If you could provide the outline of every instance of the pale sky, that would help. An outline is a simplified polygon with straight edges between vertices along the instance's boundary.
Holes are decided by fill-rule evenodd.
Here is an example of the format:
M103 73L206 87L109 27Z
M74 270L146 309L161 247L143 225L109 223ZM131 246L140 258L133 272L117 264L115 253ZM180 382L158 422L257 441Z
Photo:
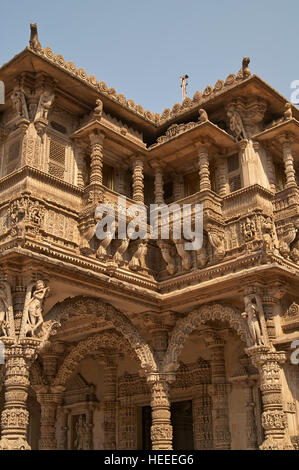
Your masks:
M191 97L197 89L203 91L208 84L214 85L219 78L224 79L231 73L238 73L244 56L251 56L250 71L259 75L289 100L291 96L290 84L294 80L299 80L299 71L296 48L298 44L297 30L299 26L299 0L208 0L146 0L83 0L37 0L2 0L0 15L0 61L1 65L23 49L28 44L30 31L29 23L37 22L39 32L39 39L43 47L50 46L56 54L61 53L67 61L72 60L75 64L116 90L152 112L160 112L181 100L180 76L186 73L190 76L186 94Z

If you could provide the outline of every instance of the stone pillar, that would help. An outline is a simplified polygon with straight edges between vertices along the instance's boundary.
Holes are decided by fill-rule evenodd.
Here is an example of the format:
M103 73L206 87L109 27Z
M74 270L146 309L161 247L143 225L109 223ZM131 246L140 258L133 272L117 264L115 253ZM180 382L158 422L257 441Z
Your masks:
M117 393L116 385L117 379L117 367L114 361L110 361L106 360L104 370L104 450L112 450L116 449L116 429L117 407L117 403L116 399Z
M63 424L61 429L62 431L62 437L60 446L60 450L68 450L68 440L69 420L69 416L72 410L62 407L61 408L63 415Z
M75 146L75 150L77 166L77 185L80 189L85 187L84 175L85 167L85 146L82 142L76 141Z
M23 344L14 345L2 338L6 346L5 355L6 356L4 385L5 385L5 400L4 409L1 415L1 433L0 450L29 450L30 446L27 441L27 429L29 421L29 413L26 408L29 384L29 371L31 364L35 357L38 340L30 339L23 340Z
M56 433L56 421L57 409L60 403L61 403L63 387L51 387L43 386L41 387L37 387L36 390L37 399L40 404L41 409L40 430L39 450L57 450Z
M175 174L173 178L174 183L173 192L174 197L174 201L180 200L180 199L184 198L184 180L182 175L180 174Z
M144 204L144 183L143 164L143 160L141 156L137 156L132 159L133 173L133 180L132 184L133 192L133 200L138 203L140 204Z
M258 449L257 436L257 431L255 415L255 405L253 392L253 388L255 384L255 381L248 379L244 385L246 388L246 414L247 436L247 450L254 450Z
M119 450L137 450L137 408L133 405L131 396L129 396L120 398L119 419Z
M198 148L198 163L199 167L200 187L200 191L207 190L211 190L210 172L209 169L208 147L207 145L200 145Z
M209 345L211 352L211 382L210 391L212 399L213 409L212 413L213 419L213 442L215 450L226 450L230 449L231 443L231 438L229 426L228 394L231 385L226 382L225 360L224 351L224 343L219 339L215 338Z
M163 180L163 170L161 166L157 165L155 168L155 203L158 204L162 204L164 203L164 199Z
M169 384L166 377L154 374L148 377L148 382L151 387L151 396L152 418L151 434L152 448L154 450L172 450L172 444L173 432L171 422L170 402L169 397Z
M219 157L217 163L216 171L217 171L218 186L219 190L218 192L220 197L225 197L229 192L229 188L227 170L227 166L226 159L222 157Z
M282 144L283 158L284 163L285 167L286 181L286 187L289 187L296 186L296 179L295 175L294 162L292 152L291 144L293 141L293 137L287 134L283 134L285 135L280 136L280 143Z
M268 176L270 188L274 193L276 191L275 176L275 171L271 149L270 145L268 143L264 143L264 146L263 144L266 153L267 169Z
M196 387L194 397L192 401L193 419L194 447L197 450L209 450L213 449L213 440L212 417L212 403L211 398L208 393L208 384L201 384Z
M91 146L91 167L90 180L90 184L102 184L103 174L102 170L103 164L103 146L105 135L95 130L89 135Z
M282 390L281 377L282 365L286 359L285 352L270 351L270 348L262 346L254 346L245 351L251 358L253 363L258 369L260 377L260 388L262 396L263 411L262 416L262 424L265 434L265 440L260 447L261 450L284 450L293 449L290 439L287 432L287 419L283 409Z

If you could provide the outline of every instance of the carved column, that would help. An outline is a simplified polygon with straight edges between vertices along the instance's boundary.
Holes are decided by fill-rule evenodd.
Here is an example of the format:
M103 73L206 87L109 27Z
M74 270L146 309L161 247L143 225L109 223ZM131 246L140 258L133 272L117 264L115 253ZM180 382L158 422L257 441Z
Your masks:
M274 193L276 191L275 176L275 170L273 162L273 156L272 158L271 148L269 144L268 143L264 143L265 153L266 151L267 169L268 176L270 188Z
M68 450L68 440L69 420L69 416L72 410L62 407L61 408L63 415L63 424L61 428L62 432L62 436L60 445L60 449L63 450Z
M247 438L247 450L254 450L258 449L257 438L257 430L255 416L255 405L253 392L253 388L255 384L255 380L247 379L244 384L246 392L246 404Z
M143 164L143 160L141 156L137 156L132 159L133 173L133 180L132 184L133 192L133 200L140 204L144 204L144 183Z
M294 165L294 161L293 159L291 143L294 141L293 137L287 134L283 134L285 135L280 136L279 140L282 145L283 155L283 159L285 167L286 181L286 187L296 186L296 181Z
M221 156L218 160L217 165L217 169L216 167L217 173L218 184L219 192L218 190L220 197L224 197L229 193L229 189L227 173L227 166L226 159L222 157Z
M155 203L158 204L162 204L164 203L164 199L163 180L163 170L161 166L157 165L153 168L155 168Z
M212 417L213 415L213 439L214 449L220 449L225 450L230 449L231 443L231 438L229 426L228 394L230 387L226 380L225 360L224 351L224 344L219 338L214 338L209 345L211 352L211 384L210 389L213 406Z
M170 402L169 397L169 384L165 377L154 374L147 378L151 388L151 396L152 418L151 434L152 448L154 450L172 450L172 444L173 432L171 422Z
M194 442L196 450L208 450L213 449L213 440L212 417L212 402L211 398L208 393L208 384L202 384L197 386L195 392L195 396L192 401L193 418L193 422Z
M104 450L111 450L116 449L116 425L117 405L116 396L117 392L116 388L117 374L117 367L114 361L110 361L106 360L104 370Z
M103 146L105 135L95 129L89 136L91 145L91 167L90 180L90 184L102 184L103 174L102 170L103 164Z
M30 384L29 377L29 371L32 360L35 358L36 350L36 346L39 341L33 339L27 340L23 340L23 344L13 345L10 340L2 339L6 346L5 380L4 378L5 390L5 400L4 409L1 415L1 432L0 450L29 450L30 446L27 441L27 430L29 419L29 413L26 408L28 389Z
M206 190L210 190L211 188L210 173L209 168L208 147L207 145L201 145L197 147L198 155L199 174L200 180L200 191Z
M262 416L262 423L265 433L265 440L260 447L261 450L285 450L294 448L287 433L287 421L286 416L283 410L281 377L282 365L286 361L286 356L284 352L271 351L268 347L260 346L255 346L245 351L251 358L254 365L258 368L260 377L260 388L262 396L263 411Z
M57 410L62 398L63 387L45 387L38 387L36 391L37 399L40 404L41 409L40 430L39 450L57 450L56 433L56 420Z
M80 189L85 187L84 175L85 169L85 145L79 141L75 141L75 150L77 166L77 185Z

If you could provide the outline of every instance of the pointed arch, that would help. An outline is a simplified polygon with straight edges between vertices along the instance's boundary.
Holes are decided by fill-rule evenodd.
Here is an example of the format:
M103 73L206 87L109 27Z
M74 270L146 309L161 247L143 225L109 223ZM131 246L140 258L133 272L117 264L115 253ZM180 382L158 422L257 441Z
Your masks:
M210 320L219 320L228 322L240 337L243 342L249 347L253 345L247 323L241 316L241 312L233 306L216 304L208 304L200 307L192 312L186 317L178 322L172 333L171 338L162 366L162 372L175 372L179 366L179 358L186 341L190 334L200 326Z
M156 359L150 347L133 324L120 310L96 297L76 296L77 297L68 298L63 301L56 304L45 317L44 322L44 329L50 331L51 327L54 323L58 323L60 327L71 317L94 315L98 318L102 319L111 327L116 329L129 343L139 359L141 366L146 372L157 372L158 368Z

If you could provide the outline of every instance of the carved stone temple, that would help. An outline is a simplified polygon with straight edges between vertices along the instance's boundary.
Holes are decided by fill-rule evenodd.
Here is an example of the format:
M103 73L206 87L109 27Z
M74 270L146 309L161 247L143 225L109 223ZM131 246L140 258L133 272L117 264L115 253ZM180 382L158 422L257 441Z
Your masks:
M0 106L0 354L5 353L0 368L1 449L176 449L299 449L299 365L294 341L299 338L299 110L256 75L251 74L248 58L243 59L240 71L165 110L161 115L150 112L105 84L39 42L36 25L31 25L30 45L0 68L0 80L5 84L5 103ZM101 202L115 206L118 224L128 226L131 220L126 209L136 202L148 211L150 204L203 204L203 243L199 249L186 250L186 239L177 237L171 230L169 238L114 238L109 231L103 239L96 237L97 209ZM120 212L117 200L124 195L126 207ZM198 217L193 209L191 223Z

